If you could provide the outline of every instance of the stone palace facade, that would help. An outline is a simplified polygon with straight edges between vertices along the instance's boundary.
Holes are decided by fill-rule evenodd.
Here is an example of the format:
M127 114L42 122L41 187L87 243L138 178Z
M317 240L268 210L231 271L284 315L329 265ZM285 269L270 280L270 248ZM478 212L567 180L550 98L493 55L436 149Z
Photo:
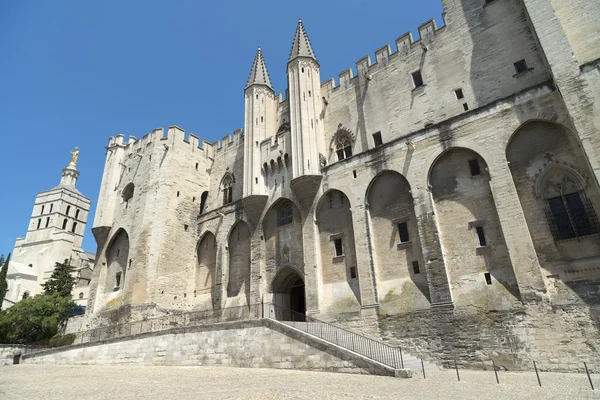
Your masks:
M599 360L600 336L600 190L600 3L580 0L443 0L445 26L438 28L433 20L419 26L417 39L408 33L377 50L373 60L367 55L335 79L321 80L320 66L302 21L298 22L287 67L288 86L284 97L273 90L261 48L257 52L245 91L245 127L212 144L175 126L155 130L139 139L120 135L110 138L93 230L98 246L87 311L88 326L190 310L219 310L268 302L331 321L407 346L424 357L457 357L467 366L492 357L509 369L537 359L548 368L567 369L577 360Z

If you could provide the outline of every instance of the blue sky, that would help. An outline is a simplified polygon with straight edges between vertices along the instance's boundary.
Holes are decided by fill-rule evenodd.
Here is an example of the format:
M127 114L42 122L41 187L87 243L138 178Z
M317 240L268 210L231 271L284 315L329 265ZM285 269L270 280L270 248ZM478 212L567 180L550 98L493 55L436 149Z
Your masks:
M243 126L243 91L257 47L261 45L276 93L286 90L286 65L298 17L302 18L321 66L322 81L335 77L368 53L374 61L374 51L389 42L395 51L394 40L409 30L418 38L417 26L433 17L441 27L441 0L367 0L239 1L225 0L210 2L200 1L114 0L92 1L70 0L0 0L0 120L3 143L0 196L0 254L11 252L16 238L25 236L35 195L59 184L61 171L70 161L70 152L76 146L80 147L78 189L94 202L83 243L87 251L97 250L91 231L108 137L121 133L140 137L157 127L177 125L212 142Z

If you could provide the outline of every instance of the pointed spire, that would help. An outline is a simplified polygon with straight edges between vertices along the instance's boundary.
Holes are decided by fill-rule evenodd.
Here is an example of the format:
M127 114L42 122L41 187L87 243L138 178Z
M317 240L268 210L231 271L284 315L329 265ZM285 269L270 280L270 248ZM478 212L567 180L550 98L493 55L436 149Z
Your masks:
M308 37L302 23L302 19L299 19L290 55L288 62L298 57L304 57L313 58L316 62L316 58L313 51Z
M245 88L247 88L253 85L264 85L268 87L273 90L269 76L265 61L264 60L260 46L259 46L255 57L248 82Z

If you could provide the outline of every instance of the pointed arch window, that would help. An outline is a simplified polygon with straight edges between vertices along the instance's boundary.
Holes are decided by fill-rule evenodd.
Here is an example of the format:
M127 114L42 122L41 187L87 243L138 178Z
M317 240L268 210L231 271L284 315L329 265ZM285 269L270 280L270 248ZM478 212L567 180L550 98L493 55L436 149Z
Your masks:
M546 215L554 240L566 240L600 233L600 226L593 206L587 198L583 189L583 179L562 168L554 168L543 177L541 191L546 203Z
M223 205L231 204L232 200L233 188L235 182L233 174L229 173L226 173L222 181L221 186L223 194Z
M346 131L341 130L337 132L334 139L335 143L335 149L337 156L338 161L343 160L352 156L352 152L353 140L352 136Z

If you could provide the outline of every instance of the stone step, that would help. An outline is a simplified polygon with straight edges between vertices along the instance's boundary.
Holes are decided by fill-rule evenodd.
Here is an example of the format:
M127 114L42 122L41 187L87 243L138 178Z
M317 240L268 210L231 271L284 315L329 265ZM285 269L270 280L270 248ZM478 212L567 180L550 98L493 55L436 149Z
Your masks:
M392 366L400 364L400 353L396 347L383 344L383 343L338 327L321 322L313 321L308 322L300 321L280 321L287 325L331 343L385 364ZM440 369L440 367L430 362L424 360L422 365L421 359L410 354L403 350L402 357L404 368L409 368L414 371L422 371L423 367L427 370L431 370Z

